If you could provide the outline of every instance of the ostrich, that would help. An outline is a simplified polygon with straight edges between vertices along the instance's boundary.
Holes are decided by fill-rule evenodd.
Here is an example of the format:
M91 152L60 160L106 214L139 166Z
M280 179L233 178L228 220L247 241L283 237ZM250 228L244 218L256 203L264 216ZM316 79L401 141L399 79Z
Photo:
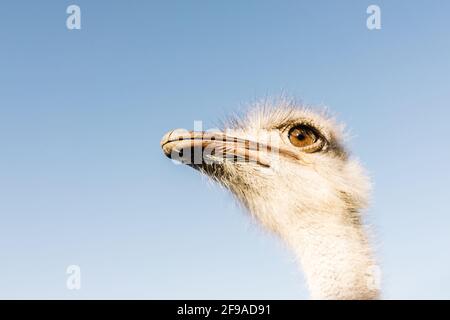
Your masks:
M324 111L318 112L291 101L282 101L256 103L244 116L232 118L226 122L223 130L199 132L176 129L165 134L161 141L161 146L165 155L198 170L228 189L263 226L283 239L295 254L304 272L311 299L379 299L377 272L378 268L370 246L366 228L362 221L361 212L366 206L370 189L370 182L358 161L350 156L343 144L343 126L338 124Z

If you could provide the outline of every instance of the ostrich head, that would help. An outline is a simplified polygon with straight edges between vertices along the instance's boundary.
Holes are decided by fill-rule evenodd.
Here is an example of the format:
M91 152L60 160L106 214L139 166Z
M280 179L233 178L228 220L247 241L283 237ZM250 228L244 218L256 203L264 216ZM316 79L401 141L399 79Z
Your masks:
M374 265L361 222L360 210L365 207L368 195L369 183L359 163L349 155L343 144L343 128L323 112L318 112L284 101L272 104L255 105L245 116L230 119L221 131L196 132L179 129L168 132L160 142L165 155L197 169L230 190L251 213L268 229L277 234L293 247L305 271L313 298L375 298L379 292L373 284L374 276L372 270Z

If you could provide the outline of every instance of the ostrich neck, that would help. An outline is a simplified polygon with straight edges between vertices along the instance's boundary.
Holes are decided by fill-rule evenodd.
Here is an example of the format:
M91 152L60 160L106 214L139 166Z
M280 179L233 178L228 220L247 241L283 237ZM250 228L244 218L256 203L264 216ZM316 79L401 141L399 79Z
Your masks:
M349 218L355 214L343 212L335 212L331 213L325 212L307 214L303 212L288 216L278 231L293 249L303 269L312 299L377 299L379 295L379 270L374 261L367 237L363 227L359 221Z

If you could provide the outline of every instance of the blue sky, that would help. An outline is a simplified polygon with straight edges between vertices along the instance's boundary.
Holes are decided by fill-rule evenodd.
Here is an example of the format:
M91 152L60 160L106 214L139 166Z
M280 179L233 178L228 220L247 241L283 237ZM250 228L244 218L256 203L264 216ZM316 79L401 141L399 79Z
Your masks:
M450 298L449 142L447 138L450 101L450 2L444 1L238 1L11 1L0 4L0 298L307 298L306 287L289 250L242 213L229 194L210 184L188 167L175 166L163 156L158 143L167 130L179 127L192 128L194 120L202 120L207 128L215 126L218 119L256 99L287 93L309 104L326 105L352 130L351 147L372 174L375 188L368 219L376 232L378 256L383 269L384 298ZM366 8L373 3L381 7L382 30L370 31L366 28ZM66 7L72 3L81 6L82 30L66 29ZM66 267L73 264L81 266L81 290L66 289Z

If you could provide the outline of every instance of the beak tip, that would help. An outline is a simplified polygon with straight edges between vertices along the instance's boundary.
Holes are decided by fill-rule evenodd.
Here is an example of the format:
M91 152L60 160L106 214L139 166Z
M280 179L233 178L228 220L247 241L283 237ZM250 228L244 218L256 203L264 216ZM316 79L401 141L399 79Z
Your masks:
M161 149L162 147L164 151L164 145L168 142L170 137L174 130L172 130L170 131L165 134L164 135L161 140L160 143Z

